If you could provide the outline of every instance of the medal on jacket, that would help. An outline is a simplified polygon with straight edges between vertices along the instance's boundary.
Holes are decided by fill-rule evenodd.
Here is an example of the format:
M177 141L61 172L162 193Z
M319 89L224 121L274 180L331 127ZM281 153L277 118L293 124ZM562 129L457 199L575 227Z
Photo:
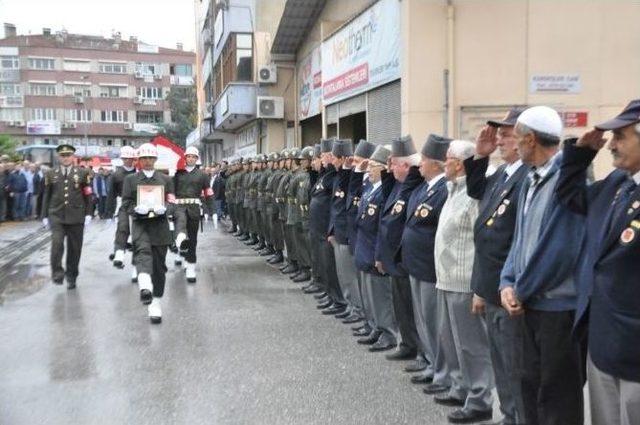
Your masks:
M493 218L490 218L486 223L486 225L490 227L491 226L492 226L494 222Z
M75 186L76 189L80 188L79 187L79 179L80 179L78 175L74 173L73 177Z
M341 198L341 199L344 198L345 194L344 191L338 190L340 191L336 191L335 196Z
M622 233L620 237L620 240L623 245L627 245L631 243L635 238L636 234L636 232L633 227L627 227Z
M392 211L393 215L395 215L400 214L403 210L403 209L405 202L401 200L397 200L395 204Z
M358 197L354 197L352 201L352 205L355 206L359 206L360 202L359 203L360 198Z
M372 216L376 213L377 205L373 204L369 204L367 211L367 214L370 216Z
M638 207L640 207L640 201L634 201L631 207L631 208L628 209L627 214L629 215L633 214Z

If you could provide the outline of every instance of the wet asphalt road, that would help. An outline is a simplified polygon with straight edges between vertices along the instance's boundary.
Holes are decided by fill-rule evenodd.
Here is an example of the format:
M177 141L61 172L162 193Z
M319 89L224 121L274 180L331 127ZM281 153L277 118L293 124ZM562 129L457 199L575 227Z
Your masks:
M312 299L241 243L208 225L201 237L198 282L194 285L186 284L183 271L171 264L163 305L163 324L151 326L138 297L137 287L129 282L130 266L123 270L114 269L107 260L112 244L114 226L95 221L86 233L77 291L51 285L49 279L47 234L40 231L25 243L14 245L10 252L25 251L0 269L0 425L69 424L416 424L445 424L448 408L436 405L416 386L408 383L409 375L402 371L403 363L392 363L356 344L348 326L319 314ZM7 247L17 229L0 227L0 250ZM18 230L27 234L37 229L34 223Z

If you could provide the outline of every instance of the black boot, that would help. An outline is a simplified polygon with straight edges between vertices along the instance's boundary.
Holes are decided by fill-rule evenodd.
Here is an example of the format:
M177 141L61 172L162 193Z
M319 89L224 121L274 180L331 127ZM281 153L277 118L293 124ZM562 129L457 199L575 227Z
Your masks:
M281 270L283 274L291 274L295 273L299 271L299 269L296 263L295 262L291 262L291 264L287 267L282 270Z
M250 235L247 233L242 233L238 236L238 240L241 241L246 241L250 239Z
M293 282L297 283L306 282L311 280L311 277L310 272L308 268L303 268L299 274L293 279Z
M245 245L250 246L252 246L259 243L259 241L256 235L252 234L249 239L245 243Z
M275 254L275 252L272 246L270 245L269 244L266 248L259 252L259 255L262 256L269 256Z
M275 253L272 257L267 260L267 263L273 265L282 263L284 260L283 254L282 251L279 250L275 252Z

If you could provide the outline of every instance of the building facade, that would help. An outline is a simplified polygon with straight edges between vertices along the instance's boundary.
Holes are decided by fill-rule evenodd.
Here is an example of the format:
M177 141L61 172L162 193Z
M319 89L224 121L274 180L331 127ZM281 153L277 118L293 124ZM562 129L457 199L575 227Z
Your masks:
M110 39L93 36L69 34L65 31L53 33L47 28L39 35L17 35L14 26L5 24L5 38L0 40L0 133L9 134L18 141L19 145L40 144L56 145L63 142L74 144L80 156L116 156L120 146L127 145L136 146L150 139L162 124L171 123L171 114L166 97L170 90L191 87L194 83L195 53L183 51L180 44L173 50L140 42L134 37L124 41L118 32Z

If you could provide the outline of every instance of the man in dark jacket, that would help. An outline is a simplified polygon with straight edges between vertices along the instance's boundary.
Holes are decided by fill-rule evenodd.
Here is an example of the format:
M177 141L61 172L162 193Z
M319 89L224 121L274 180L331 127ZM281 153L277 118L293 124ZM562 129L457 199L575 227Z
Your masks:
M22 167L20 164L16 164L13 171L9 175L7 186L8 186L9 195L12 199L13 204L12 207L12 215L14 220L21 221L25 219L27 203L28 187L27 179L22 172Z

